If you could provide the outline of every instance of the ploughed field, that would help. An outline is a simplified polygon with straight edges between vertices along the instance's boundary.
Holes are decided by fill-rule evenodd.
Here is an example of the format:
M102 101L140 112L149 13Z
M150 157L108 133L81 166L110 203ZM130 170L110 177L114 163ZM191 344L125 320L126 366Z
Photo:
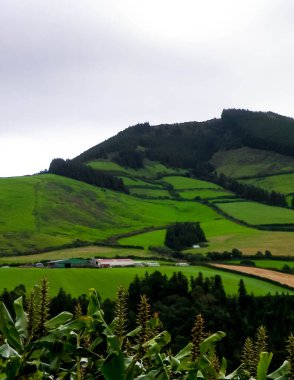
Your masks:
M213 264L214 267L219 268L228 269L234 271L256 276L273 281L280 283L280 284L289 286L294 288L294 275L271 270L262 268L251 267L247 266L236 265L218 264Z

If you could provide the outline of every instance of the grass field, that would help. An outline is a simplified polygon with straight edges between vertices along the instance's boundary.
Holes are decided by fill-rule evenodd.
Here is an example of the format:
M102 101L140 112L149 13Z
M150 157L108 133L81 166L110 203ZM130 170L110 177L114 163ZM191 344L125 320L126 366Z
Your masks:
M141 180L137 178L124 176L119 176L120 179L122 179L125 185L125 186L130 187L135 187L139 186L144 187L154 187L155 185L145 181Z
M119 244L126 245L138 245L143 246L146 250L150 246L163 246L166 232L165 228L161 230L159 230L148 232L143 233L133 236L120 239L118 240Z
M33 264L45 260L47 261L54 260L72 258L90 258L95 257L108 258L119 257L134 256L143 258L147 258L155 255L147 250L124 248L116 248L100 246L88 246L86 247L72 248L53 251L41 253L30 255L19 256L5 257L0 257L0 264L16 264L14 263L25 264L23 263Z
M135 275L144 276L145 272L151 273L158 269L164 274L170 276L179 269L173 267L160 267L158 268L127 268L105 269L101 270L95 269L45 269L23 268L0 268L0 289L6 288L10 290L21 283L25 285L27 290L30 290L34 285L39 283L42 278L47 277L50 283L50 295L56 295L60 287L75 296L85 293L91 288L96 288L103 299L115 297L116 290L119 285L123 285L127 287L133 279ZM230 273L211 268L199 266L200 267L185 267L181 271L188 279L192 276L197 276L200 271L203 273L204 277L210 277L220 273L222 277L225 289L228 294L237 294L239 280L243 277L248 292L257 295L273 294L285 292L294 293L283 288L264 281L251 278L238 274Z
M294 266L294 261L284 260L251 260L250 258L250 261L254 262L256 267L270 269L276 269L280 270L285 266L283 265L287 265L291 268L293 268ZM230 260L225 262L225 263L232 264L241 264L242 266L242 260Z
M187 170L181 169L175 169L169 168L157 162L146 160L144 162L144 168L136 170L129 168L125 168L113 162L102 160L96 160L88 163L88 165L95 169L103 170L115 173L128 174L140 178L148 178L152 179L157 178L158 175L166 174L185 174Z
M294 173L290 174L284 174L272 176L242 180L241 182L249 185L253 185L262 188L266 190L274 191L282 193L286 195L290 194L294 192Z
M189 249L184 252L205 254L210 251L222 252L227 250L230 251L234 248L240 249L244 255L250 255L254 254L258 251L270 250L275 255L294 255L293 240L294 242L294 234L290 232L283 232L263 231L246 227L220 218L220 219L201 223L201 226L205 232L208 241L208 247L193 249ZM160 230L140 234L118 240L120 244L141 245L147 249L150 245L155 246L164 246L165 230Z
M178 191L179 194L181 198L186 199L193 199L197 197L199 197L202 199L210 199L208 198L214 199L212 198L226 197L233 196L233 193L226 191L215 189L196 189L194 190L182 190Z
M279 207L270 206L249 201L247 202L220 203L218 203L218 206L221 210L239 220L241 220L253 225L274 224L289 224L294 223L294 211L287 209Z
M176 190L199 189L222 189L221 187L217 185L210 182L200 180L181 176L164 176L162 180L167 183L172 185Z
M158 198L169 198L171 197L170 193L166 190L162 189L141 188L132 188L131 187L130 192L132 195L137 195L149 197Z
M125 194L99 188L64 177L53 175L39 175L32 177L24 177L4 179L0 179L0 195L2 212L0 214L0 254L13 254L20 252L56 246L71 242L76 239L85 240L90 242L100 240L116 234L129 232L149 226L160 226L179 221L212 221L218 218L217 214L208 207L196 202L179 202L171 200L142 200Z
M206 205L194 201L166 199L140 199L134 196L95 187L84 183L60 176L46 174L41 175L0 179L0 257L4 255L18 256L22 253L29 254L48 247L53 248L73 242L77 239L89 242L101 241L112 236L141 230L146 227L161 227L175 222L196 221L200 222L209 240L209 247L200 250L204 253L210 250L222 251L237 248L249 254L268 249L274 254L293 254L293 234L261 231L245 227L228 220ZM294 211L247 202L224 203L218 204L224 211L238 219L254 224L294 223ZM199 194L203 196L227 194L224 190L211 183L180 176L167 176L162 179L173 185L181 195L192 196ZM146 248L150 245L163 246L163 232L155 232L150 234L138 235L121 240L122 244L142 245ZM169 195L166 190L146 188L136 188L139 194L152 197L164 197ZM191 187L195 190L178 190ZM139 183L145 183L138 178ZM50 258L57 258L57 254Z
M264 151L246 147L237 149L219 152L214 155L211 161L216 168L218 173L222 173L233 178L241 178L243 177L260 175L264 176L282 173L294 172L294 157L285 156L269 151Z

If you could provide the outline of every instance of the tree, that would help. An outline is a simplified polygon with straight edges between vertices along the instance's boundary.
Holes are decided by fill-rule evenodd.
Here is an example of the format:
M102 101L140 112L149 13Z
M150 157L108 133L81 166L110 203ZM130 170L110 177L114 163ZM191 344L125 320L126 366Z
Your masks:
M199 222L185 222L181 223L177 222L176 224L171 226L167 228L165 239L165 245L172 249L179 250L190 247L194 244L207 241L204 232L201 228Z

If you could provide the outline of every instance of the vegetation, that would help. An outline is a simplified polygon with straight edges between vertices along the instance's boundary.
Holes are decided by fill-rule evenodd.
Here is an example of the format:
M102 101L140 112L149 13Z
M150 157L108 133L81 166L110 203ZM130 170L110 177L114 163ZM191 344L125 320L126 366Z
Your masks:
M274 207L252 202L234 202L232 203L218 203L217 205L221 210L239 220L245 221L247 223L257 225L263 225L286 224L294 224L294 212L291 210L285 210L282 208Z
M282 155L269 150L249 148L248 145L240 148L223 151L219 151L212 157L211 162L214 166L218 174L222 173L228 177L236 179L246 178L255 178L262 177L284 173L290 173L294 171L294 158ZM283 192L281 191L277 189L277 191Z
M191 247L195 244L202 243L207 241L204 232L200 226L199 222L184 222L180 223L177 223L168 227L166 231L165 241L165 245L170 248L178 251L187 248Z
M103 300L107 298L114 299L117 287L122 284L127 288L137 274L140 278L144 277L145 273L152 273L159 270L164 275L171 277L178 269L173 266L166 266L162 265L158 267L134 268L113 268L100 270L88 268L55 269L55 270L44 268L0 268L0 289L12 289L18 285L21 274L21 281L30 291L45 275L51 283L50 292L51 296L57 294L58 290L62 288L69 293L76 297L81 294L86 293L89 288L96 287ZM294 294L292 291L266 281L248 277L241 274L225 272L217 269L198 265L180 268L182 273L189 278L191 276L197 276L200 270L204 277L211 277L217 274L222 276L225 289L228 294L236 294L237 290L237 286L240 278L244 278L248 292L252 293L257 296L262 295L289 292L289 294Z
M219 379L247 379L255 377L259 380L285 378L289 376L293 363L293 337L289 330L290 319L283 307L274 309L276 314L273 320L273 332L262 325L255 327L260 318L245 321L242 317L251 315L252 307L259 307L263 313L271 309L275 297L255 299L248 295L243 283L239 283L239 297L227 298L219 276L204 282L201 275L191 281L191 291L188 291L187 280L180 274L175 275L169 281L157 272L149 277L134 281L128 292L122 287L118 288L116 303L103 303L104 313L101 307L98 295L94 289L90 290L88 300L84 297L75 302L75 309L70 311L65 309L70 296L61 291L56 299L48 300L48 284L46 280L30 294L25 309L23 299L26 295L18 296L24 289L19 287L10 301L7 292L5 301L0 302L0 337L3 342L0 348L0 374L3 379L39 379L62 378L85 379L126 379L133 380L158 378L163 379L198 379L200 375L204 380ZM274 370L287 356L288 360L278 370L268 375L273 356L268 347L268 334L271 334L271 345L278 363L274 361ZM215 331L215 323L221 328L228 327L227 322L231 323L227 335L219 331L212 334L206 331ZM278 299L281 305L291 306L292 299L282 296ZM288 335L287 352L281 353L277 351ZM228 319L225 312L220 314L219 310L230 310ZM180 310L186 316L177 315L176 310ZM237 323L238 329L234 329L232 322ZM256 338L250 338L257 329ZM220 360L224 355L228 357L228 362L224 359ZM237 366L236 370L227 375L228 368L231 372ZM202 302L198 303L201 291ZM226 343L222 345L222 339L227 339ZM204 302L211 299L209 306ZM154 306L159 313L153 313ZM146 293L142 295L143 285ZM274 325L279 322L279 329ZM160 312L162 321L158 318ZM170 296L173 301L170 305Z
M126 192L126 188L124 187L123 183L120 179L96 170L76 160L75 161L69 160L64 160L59 158L57 159L53 159L50 165L49 169L49 173L60 175L81 181L93 185L118 191Z

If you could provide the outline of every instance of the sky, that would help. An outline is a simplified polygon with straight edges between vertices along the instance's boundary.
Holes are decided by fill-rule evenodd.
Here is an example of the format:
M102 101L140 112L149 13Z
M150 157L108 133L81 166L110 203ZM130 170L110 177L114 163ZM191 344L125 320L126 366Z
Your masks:
M294 25L293 21L294 1L288 0L64 0L0 0L0 177L33 174L48 168L52 158L72 158L126 128L139 122L149 122L153 124L206 120L220 117L223 108L243 108L252 110L271 111L294 118Z

